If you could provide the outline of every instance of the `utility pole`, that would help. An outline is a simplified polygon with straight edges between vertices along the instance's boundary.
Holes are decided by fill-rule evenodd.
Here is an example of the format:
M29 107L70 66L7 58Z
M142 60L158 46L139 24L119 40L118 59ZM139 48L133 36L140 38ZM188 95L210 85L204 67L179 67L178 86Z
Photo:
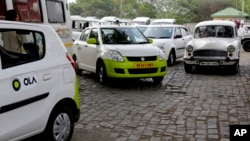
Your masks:
M123 14L122 15L123 11L122 7L123 5L123 0L120 0L120 18L122 18Z
M244 4L245 0L242 0L242 13L244 13Z

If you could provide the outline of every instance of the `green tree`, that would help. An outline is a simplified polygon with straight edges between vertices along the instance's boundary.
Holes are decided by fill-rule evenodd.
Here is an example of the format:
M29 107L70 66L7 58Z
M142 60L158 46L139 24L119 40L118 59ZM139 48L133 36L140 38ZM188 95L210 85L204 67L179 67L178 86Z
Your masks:
M156 10L154 6L149 3L141 3L138 7L138 9L136 11L137 14L136 15L137 17L141 16L152 17L150 18L155 18L157 10L156 12Z
M231 6L230 0L208 0L210 1L204 0L168 0L165 4L163 8L164 8L166 12L166 16L169 18L175 18L177 21L177 23L197 22L205 20L210 20L211 18L211 14L212 14L229 6Z

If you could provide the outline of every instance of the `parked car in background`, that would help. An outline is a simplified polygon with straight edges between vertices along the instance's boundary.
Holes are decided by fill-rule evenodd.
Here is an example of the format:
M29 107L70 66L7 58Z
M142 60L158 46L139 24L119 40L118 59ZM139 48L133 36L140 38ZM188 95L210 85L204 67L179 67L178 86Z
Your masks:
M52 27L48 25L36 24L31 24L20 22L0 21L0 81L1 85L0 90L1 91L0 98L0 141L18 140L22 140L35 135L41 134L41 140L70 140L72 136L74 128L74 122L78 122L80 111L80 106L78 94L78 88L77 77L75 71L75 63L67 51L62 41ZM23 48L23 52L15 52L8 50L15 45L15 37L26 39L22 44ZM13 34L12 40L2 40L5 35L8 34L8 37Z
M74 42L77 38L78 39L82 32L74 31L72 31L72 39Z
M134 18L131 22L133 23L131 24L138 25L149 25L150 23L150 17L138 17Z
M171 24L167 25L150 25L146 26L146 28L143 33L147 38L149 38L153 39L153 45L157 46L158 47L163 51L166 58L167 58L167 62L168 66L170 66L174 64L177 58L181 58L183 57L186 44L192 39L192 35L189 31L188 29L181 25L178 25ZM140 28L139 25L138 28Z
M152 45L149 41L136 27L130 26L104 25L96 26L90 27L83 31L79 39L74 42L73 49L73 57L77 64L78 71L77 69L78 75L83 70L95 73L99 82L102 84L108 82L109 78L153 78L154 83L160 83L163 79L167 72L166 60L162 51L158 48Z
M174 19L156 19L151 22L152 25L156 25L169 24L175 24L176 20Z
M244 24L243 28L245 32L241 38L241 42L243 50L247 52L250 52L250 25L248 24Z
M194 35L194 39L187 44L185 48L184 59L184 68L186 73L192 72L193 66L198 67L224 67L228 68L228 70L234 72L232 73L237 73L239 67L240 53L240 47L241 45L239 36L237 38L236 24L231 21L221 21L205 21L201 22L196 25Z

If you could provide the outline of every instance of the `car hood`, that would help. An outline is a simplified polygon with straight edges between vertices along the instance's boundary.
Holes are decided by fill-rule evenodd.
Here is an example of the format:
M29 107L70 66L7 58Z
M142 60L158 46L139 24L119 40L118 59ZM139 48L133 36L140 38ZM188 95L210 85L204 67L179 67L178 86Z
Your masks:
M124 56L152 56L159 55L161 50L157 47L151 44L130 44L126 45L123 44L119 45L103 45L109 50L115 50L121 53L123 57Z
M230 45L234 45L235 39L225 38L227 39L217 38L202 38L200 39L194 39L192 43L194 47L194 48L199 49L225 49Z

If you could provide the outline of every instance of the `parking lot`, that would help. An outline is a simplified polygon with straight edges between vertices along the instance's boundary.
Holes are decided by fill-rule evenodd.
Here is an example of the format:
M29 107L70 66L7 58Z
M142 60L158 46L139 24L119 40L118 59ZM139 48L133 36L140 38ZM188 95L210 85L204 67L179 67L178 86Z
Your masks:
M183 67L183 62L180 58L174 66L169 67L168 73L163 81L160 85L154 85L150 79L142 80L115 80L107 85L100 85L94 78L94 74L85 72L79 77L81 104L81 114L80 119L75 126L75 130L72 141L161 141L184 140L188 141L199 140L203 141L208 140L212 141L217 140L225 141L229 140L229 125L236 124L250 124L250 53L241 51L240 70L236 75L226 73L226 70L212 70L198 71L191 74L186 74Z

